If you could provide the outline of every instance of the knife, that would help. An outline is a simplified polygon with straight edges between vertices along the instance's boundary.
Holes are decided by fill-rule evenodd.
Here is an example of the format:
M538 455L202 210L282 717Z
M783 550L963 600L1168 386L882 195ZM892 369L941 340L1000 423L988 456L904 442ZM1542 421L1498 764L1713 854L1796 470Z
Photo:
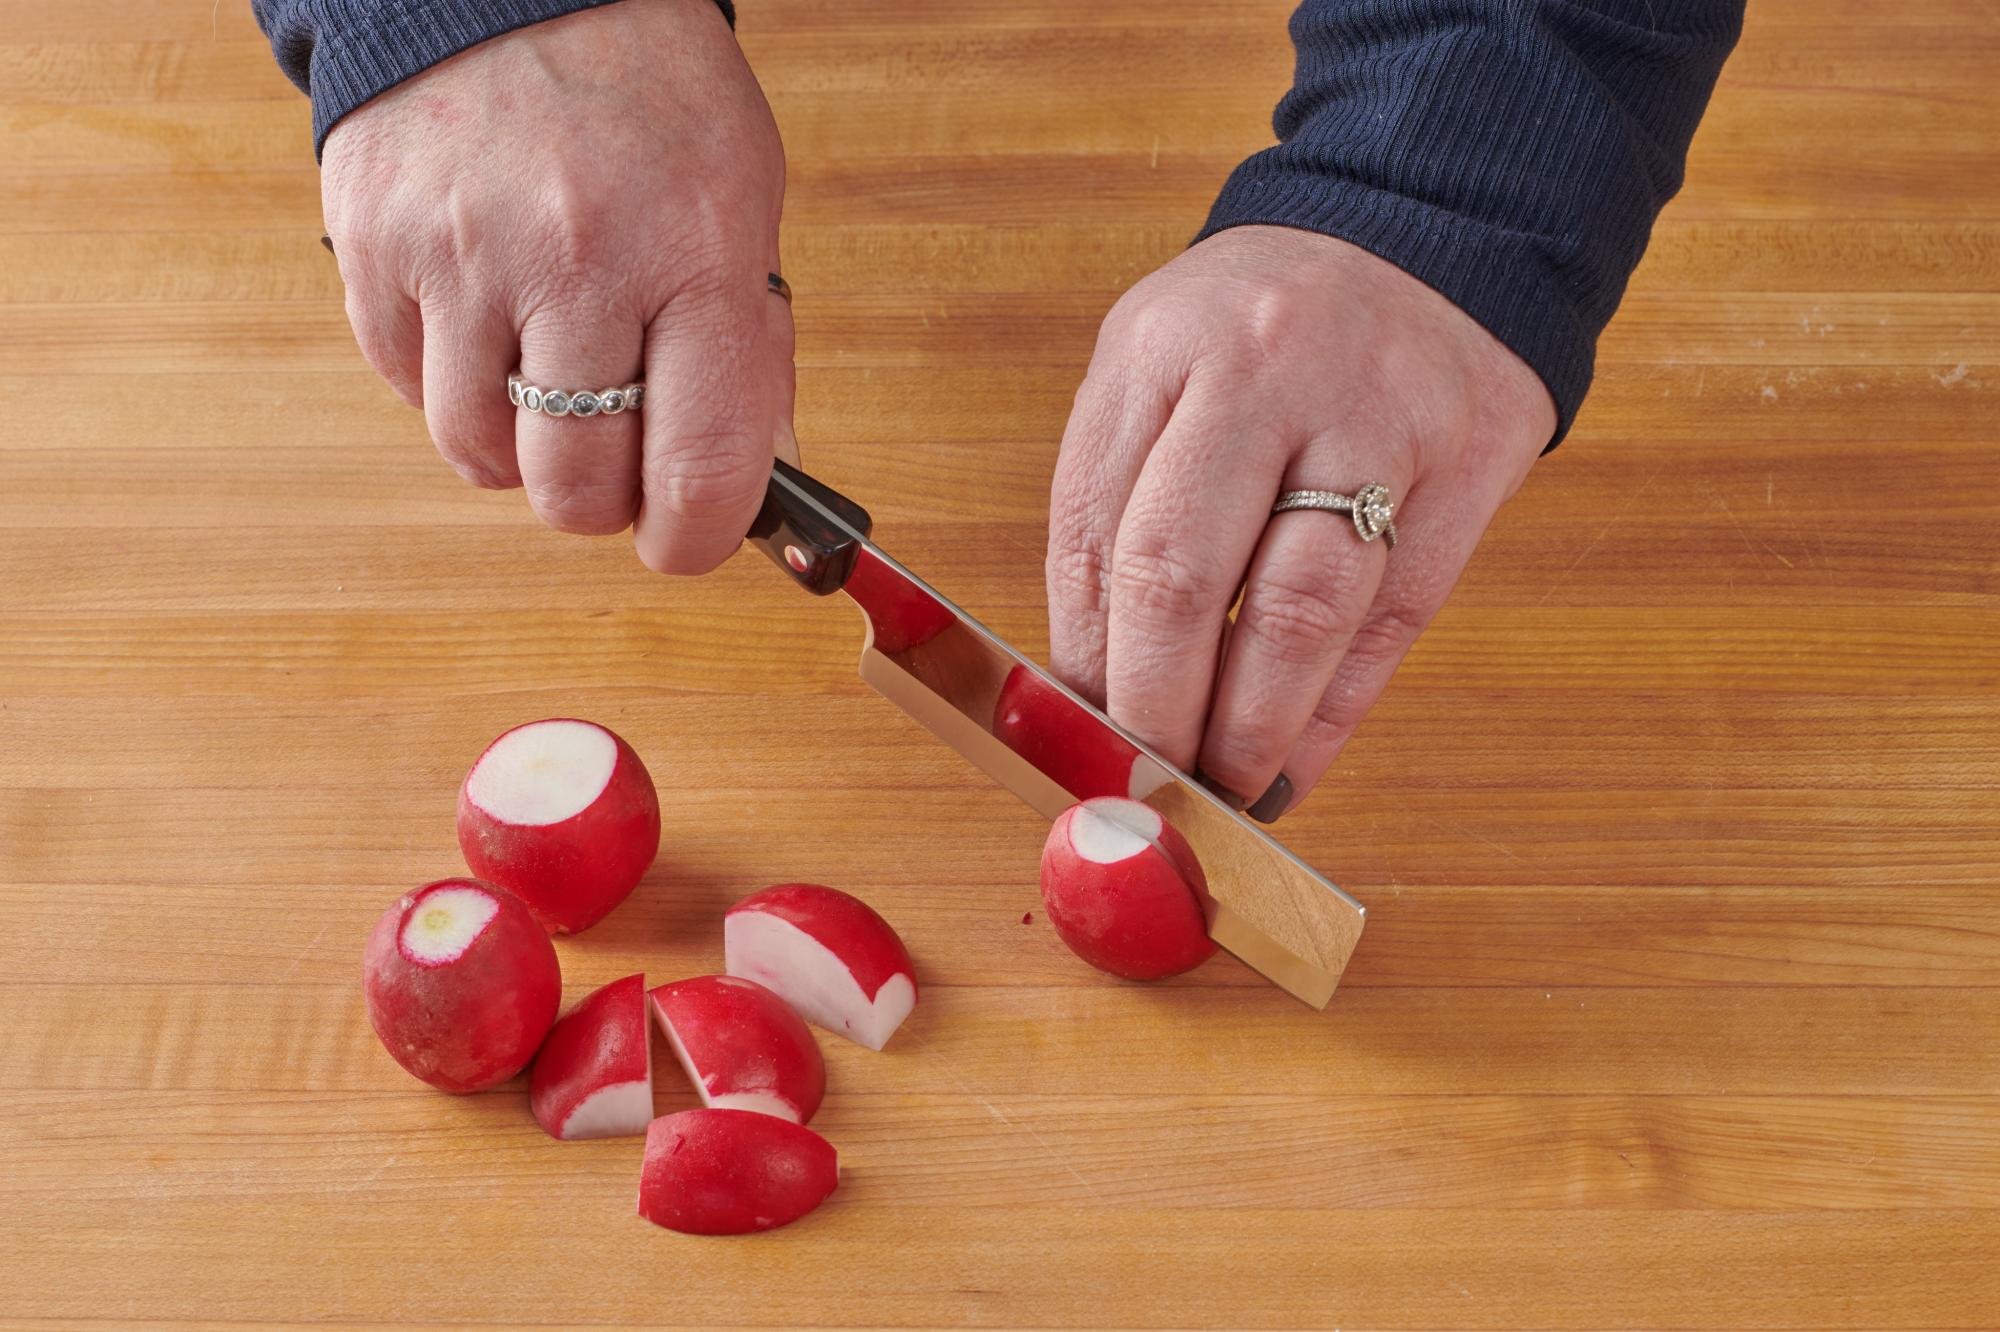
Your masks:
M1011 647L871 543L872 521L863 507L780 459L748 538L798 585L818 596L844 593L861 608L866 624L859 674L876 690L1050 820L1089 796L1113 794L1142 798L1185 836L1204 869L1208 887L1208 929L1216 944L1315 1009L1327 1005L1363 928L1366 909L1256 826ZM998 723L1003 696L1035 700Z

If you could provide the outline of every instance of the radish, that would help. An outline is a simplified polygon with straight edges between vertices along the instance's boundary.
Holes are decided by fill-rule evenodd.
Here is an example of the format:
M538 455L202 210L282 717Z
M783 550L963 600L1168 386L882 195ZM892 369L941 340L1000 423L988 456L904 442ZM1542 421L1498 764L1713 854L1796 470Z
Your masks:
M865 550L859 554L844 589L862 607L872 626L872 647L884 653L898 653L932 640L956 620L952 613L941 604L928 597Z
M1122 736L1030 668L1017 664L1005 679L997 699L992 729L994 735L1080 801L1110 795L1140 800L1168 780L1168 775Z
M649 1042L643 976L632 975L595 990L555 1023L536 1056L530 1082L530 1106L537 1121L554 1138L571 1140L644 1134L653 1116Z
M733 976L702 976L657 987L649 992L654 1015L705 1107L754 1111L804 1125L820 1106L825 1086L823 1056L808 1026L777 994L754 982Z
M1106 797L1086 801L1065 811L1054 823L1044 848L1041 869L1042 896L1052 925L1071 950L1094 967L1128 979L1151 980L1186 971L1206 960L1216 949L1206 930L1207 882L1187 841L1150 806L1128 799Z
M693 1109L655 1119L648 1128L638 1198L637 1214L659 1226L689 1234L716 1235L748 1233L783 1226L811 1212L833 1192L838 1182L838 1154L828 1142L810 1129L767 1115L729 1109Z
M614 733L591 722L552 718L523 725L504 733L485 750L465 778L458 801L457 824L460 846L474 873L517 894L552 933L576 933L596 923L631 892L657 855L661 816L652 779L634 751Z
M546 932L522 903L500 889L468 878L437 881L403 897L378 919L367 943L364 962L364 996L371 1024L388 1052L409 1073L437 1088L456 1093L474 1092L505 1082L527 1065L555 1019L562 992L558 959Z
M894 930L869 906L847 893L814 884L785 884L749 896L730 909L724 920L726 969L730 975L748 978L777 993L808 1021L874 1050L880 1050L917 1003L917 988L910 956Z

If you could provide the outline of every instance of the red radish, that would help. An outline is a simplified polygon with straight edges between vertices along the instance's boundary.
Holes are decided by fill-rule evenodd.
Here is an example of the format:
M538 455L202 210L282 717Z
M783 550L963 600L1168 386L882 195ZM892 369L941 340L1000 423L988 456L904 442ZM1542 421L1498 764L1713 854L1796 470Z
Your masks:
M367 943L364 962L364 994L371 1024L391 1056L408 1072L431 1085L455 1093L474 1092L505 1082L527 1065L555 1020L562 990L557 956L546 933L521 901L493 886L467 878L437 881L403 897L378 920Z
M632 975L595 990L555 1023L536 1057L530 1081L530 1105L537 1122L555 1138L575 1140L643 1134L653 1116L649 1042L643 976Z
M783 1226L811 1212L833 1192L839 1180L836 1150L814 1131L772 1116L731 1109L693 1109L655 1119L648 1128L638 1199L638 1214L657 1225L683 1233L707 1235L741 1234Z
M1074 700L1025 665L1016 665L1006 678L998 695L992 728L994 735L1080 801L1107 795L1142 799L1168 780L1168 774L1115 731L1103 724Z
M821 1104L825 1086L824 1060L817 1043L804 1021L776 994L755 982L731 976L701 976L651 989L652 1009L672 1049L706 1107L752 1111L802 1124L808 1122Z
M748 978L775 991L809 1022L879 1051L914 1007L918 994L910 956L894 930L872 908L849 894L811 883L774 886L744 899L726 913L724 925L726 969L730 975Z
M872 646L883 653L900 652L932 640L955 621L951 612L913 587L866 550L859 552L844 589L864 609L873 627Z
M471 767L459 794L457 823L460 845L474 873L517 894L553 934L580 932L600 920L632 891L658 852L661 818L652 779L634 751L614 733L591 722L552 718L519 726L498 737Z
M1128 979L1151 980L1184 972L1205 960L1216 950L1206 931L1207 882L1187 841L1151 807L1136 801L1106 796L1071 807L1056 820L1043 851L1040 886L1051 924L1071 950L1094 967Z

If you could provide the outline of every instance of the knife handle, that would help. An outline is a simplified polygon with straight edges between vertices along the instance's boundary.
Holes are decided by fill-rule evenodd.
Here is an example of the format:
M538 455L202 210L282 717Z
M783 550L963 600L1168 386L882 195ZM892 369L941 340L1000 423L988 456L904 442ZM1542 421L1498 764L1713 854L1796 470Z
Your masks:
M764 503L746 538L803 588L821 597L840 590L849 578L862 543L872 530L872 520L864 508L781 459L775 460Z

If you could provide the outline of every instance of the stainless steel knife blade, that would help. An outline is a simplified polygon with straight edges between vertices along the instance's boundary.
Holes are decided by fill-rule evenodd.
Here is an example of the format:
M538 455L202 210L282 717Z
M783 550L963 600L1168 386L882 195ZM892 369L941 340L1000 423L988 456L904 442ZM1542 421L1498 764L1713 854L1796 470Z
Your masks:
M751 538L800 584L817 593L845 592L863 612L866 628L859 673L872 687L1050 820L1081 799L1112 793L1146 800L1184 835L1201 863L1208 882L1209 934L1219 945L1296 997L1318 1009L1328 1004L1363 928L1366 909L1266 833L1094 708L869 541L866 511L782 462Z

